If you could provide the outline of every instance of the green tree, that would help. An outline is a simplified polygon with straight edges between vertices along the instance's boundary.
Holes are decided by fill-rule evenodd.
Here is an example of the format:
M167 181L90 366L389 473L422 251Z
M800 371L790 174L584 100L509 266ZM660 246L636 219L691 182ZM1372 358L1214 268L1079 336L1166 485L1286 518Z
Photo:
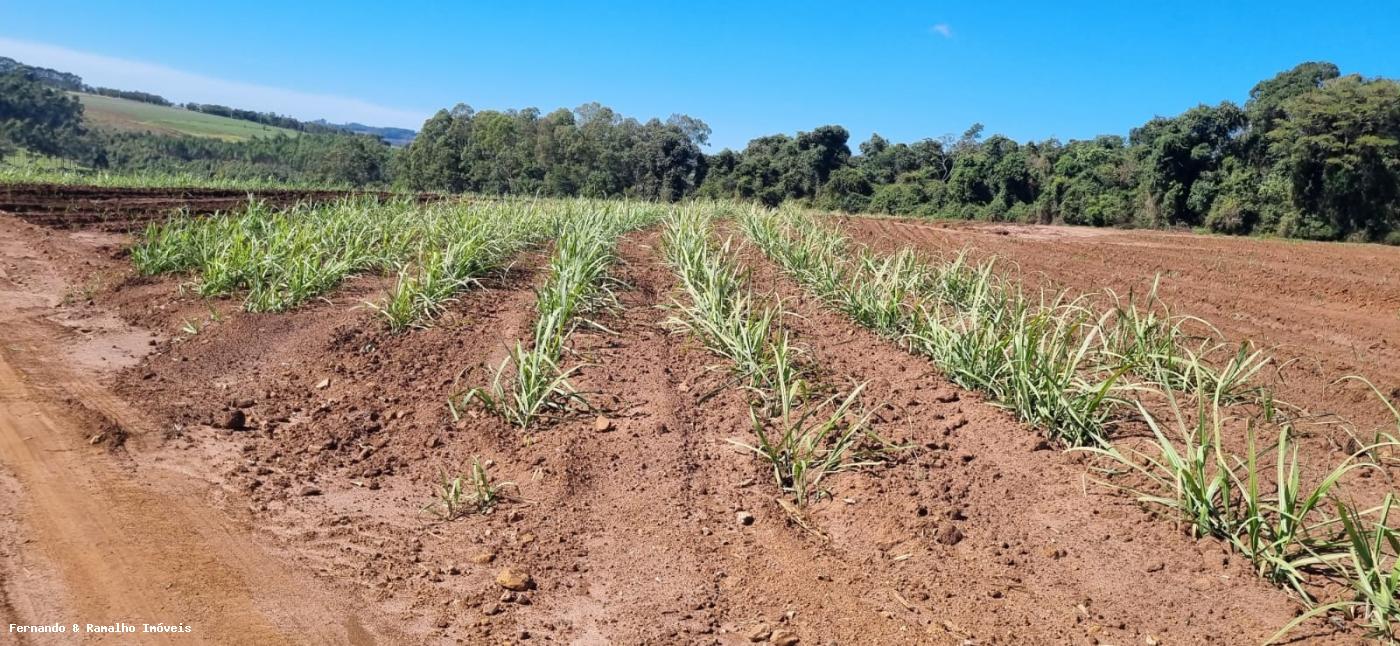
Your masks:
M1314 238L1356 237L1374 240L1400 228L1400 83L1387 79L1366 80L1354 74L1327 82L1320 89L1294 96L1282 104L1284 116L1268 135L1270 155L1278 160L1282 174L1289 180L1295 215L1281 225L1283 234Z
M1136 151L1144 189L1154 212L1154 223L1164 225L1199 225L1204 221L1214 199L1217 186L1211 174L1219 168L1225 158L1239 153L1239 136L1247 121L1244 111L1231 102L1223 102L1217 106L1200 105L1174 118L1155 118L1130 133L1130 140Z
M87 133L83 125L83 108L77 98L68 96L62 91L45 85L24 69L16 69L0 76L0 141L6 142L11 150L21 148L43 155L75 159L84 163L91 163L98 157L97 152L87 139Z
M1261 133L1266 133L1273 129L1274 122L1285 115L1284 103L1294 97L1314 91L1322 87L1324 83L1340 76L1339 67L1329 62L1306 62L1255 85L1249 92L1250 97L1245 106L1251 130Z

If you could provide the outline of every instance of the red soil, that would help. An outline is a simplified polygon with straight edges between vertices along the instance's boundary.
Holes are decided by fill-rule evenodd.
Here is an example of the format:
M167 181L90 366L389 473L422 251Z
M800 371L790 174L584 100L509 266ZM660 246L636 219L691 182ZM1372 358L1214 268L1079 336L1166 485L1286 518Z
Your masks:
M235 300L203 301L179 295L177 278L134 279L119 258L122 241L84 233L48 232L0 215L0 233L48 254L32 258L0 257L11 290L54 300L90 284L55 310L60 316L113 316L111 330L39 326L29 343L51 349L47 361L63 361L60 349L85 336L153 338L110 369L84 368L94 386L65 398L61 384L24 395L55 409L80 408L96 392L144 413L115 420L97 443L70 447L73 456L167 493L154 503L183 514L193 507L227 520L236 543L212 549L269 555L286 575L262 589L250 578L254 608L308 609L334 641L506 643L525 640L595 643L743 643L796 636L803 643L1259 643L1296 615L1297 605L1210 541L1193 541L1117 494L1086 485L1083 464L1041 447L1036 431L941 378L932 366L823 309L758 257L748 256L759 288L773 288L798 315L786 321L818 380L834 390L869 382L864 399L877 434L907 449L887 453L881 466L841 473L825 482L832 495L798 515L782 505L770 471L732 441L752 442L746 401L716 357L666 325L675 284L659 253L657 232L634 233L621 244L619 307L594 317L609 332L583 327L571 339L582 367L574 380L598 411L551 420L526 435L472 406L455 420L446 403L466 388L486 384L510 343L529 334L542 251L464 295L434 327L393 336L362 303L382 293L383 279L357 278L324 301L287 314L245 314ZM15 601L20 584L44 585L54 599L111 597L120 590L88 577L15 578L37 534L36 512L0 506L0 602L0 619L43 620ZM491 512L442 522L422 512L442 471L460 472L473 457L491 460L491 473L512 496ZM1309 642L1351 642L1356 638L1316 621L1296 634ZM534 588L507 593L494 580L503 566L528 571ZM205 592L238 595L242 579L229 575L204 578ZM98 421L74 416L63 432L84 439L102 428ZM128 521L119 531L155 542L159 532ZM20 478L17 500L35 498L41 484ZM245 431L222 428L235 409L246 417ZM196 619L219 642L215 616ZM187 321L199 322L199 334L180 332ZM242 559L232 572L264 563ZM361 618L351 628L337 612ZM36 309L28 321L56 316ZM167 495L202 488L201 496Z
M121 188L69 185L23 184L0 184L0 210L36 225L60 228L114 231L136 231L151 222L160 221L179 213L199 215L236 209L254 199L276 206L288 206L301 202L325 202L351 195L375 195L386 197L388 193L306 190L254 190L187 188ZM437 199L425 193L419 200Z
M1347 375L1365 376L1393 399L1400 399L1400 249L1376 245L1327 243L1206 236L1168 232L1020 225L988 225L847 217L842 223L857 240L884 251L905 247L953 253L967 248L974 256L1000 258L1029 280L1089 293L1111 288L1121 294L1146 292L1159 276L1159 294L1175 314L1198 316L1215 326L1231 342L1250 340L1271 350L1282 369L1269 374L1281 398L1314 416L1341 415L1363 430L1396 423L1372 392L1359 382L1333 383Z

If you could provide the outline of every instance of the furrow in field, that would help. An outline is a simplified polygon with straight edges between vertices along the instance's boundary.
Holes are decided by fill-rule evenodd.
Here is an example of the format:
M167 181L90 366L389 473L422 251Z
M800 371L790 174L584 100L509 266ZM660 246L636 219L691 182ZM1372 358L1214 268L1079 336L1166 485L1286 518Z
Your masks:
M518 558L554 591L536 596L533 605L516 610L520 627L547 638L613 643L672 643L693 641L715 630L725 611L717 573L722 571L712 528L728 534L723 517L706 507L703 492L724 485L707 465L717 447L696 413L683 383L699 390L708 380L703 363L662 326L667 313L659 308L671 290L670 278L656 258L657 232L647 231L626 235L618 247L616 306L591 316L609 332L586 327L572 334L571 347L583 365L571 380L597 413L546 424L531 435L529 450L517 459L541 466L540 476L519 484L531 504L522 511L536 540L523 547ZM722 408L731 398L720 396L713 404Z
M1259 574L1308 602L1342 600L1346 606L1319 606L1310 616L1341 607L1354 611L1372 628L1383 630L1390 608L1387 593L1370 588L1379 571L1356 572L1376 559L1359 546L1364 541L1385 542L1394 532L1386 512L1392 492L1369 476L1382 473L1394 447L1385 445L1363 454L1310 460L1336 471L1309 470L1309 459L1298 457L1296 437L1305 421L1294 408L1275 409L1267 390L1242 399L1221 398L1221 391L1202 387L1201 377L1215 374L1193 367L1185 384L1161 378L1131 387L1116 406L1132 403L1157 438L1146 445L1122 434L1098 436L1093 453L1108 460L1096 468L1119 473L1112 481L1191 526L1195 534L1219 538L1254 565ZM1033 384L1045 381L1037 362L1022 364L1025 348L1046 352L1045 338L1032 328L1006 327L987 337L972 337L978 351L1006 344L992 355L995 362L1006 361L1005 373L965 363L966 334L953 326L953 352L926 344L929 332L912 332L924 320L932 333L945 324L930 317L922 305L916 311L896 301L893 325L883 327L869 317L864 288L848 289L847 281L880 283L880 261L847 262L831 245L844 247L845 241L822 234L795 245L785 236L808 237L807 228L780 224L782 217L755 212L744 219L747 232L807 285L869 326L889 336L891 330L909 335L911 349L928 354L956 377L971 374L978 389L990 391L1026 419L1041 423L1025 411L1043 405L997 385L1007 375L1036 375ZM1123 354L1106 346L1075 370L1112 370L1115 374L1136 373L1172 354L1171 349ZM960 309L961 280L950 285L944 273L933 296ZM1362 513L1344 527L1335 515L1344 514L1343 500ZM1353 502L1354 498L1381 504L1376 510ZM1051 393L1078 385L1050 383ZM1357 592L1335 589L1338 581L1354 587ZM1255 448L1274 439L1279 447ZM1084 343L1092 343L1095 330L1090 329ZM923 284L921 277L904 280Z
M1036 430L948 382L930 361L907 353L827 307L779 271L755 249L746 254L756 284L771 286L795 314L787 324L828 378L869 382L865 399L875 408L874 431L905 450L892 452L885 468L841 475L832 485L834 499L817 505L812 516L831 534L833 546L855 562L880 563L894 576L905 599L919 598L903 616L935 627L949 622L971 638L1042 642L1059 642L1095 638L1115 643L1196 641L1215 634L1231 641L1262 642L1293 618L1297 606L1286 595L1256 579L1247 564L1208 542L1193 544L1121 495L1088 487L1080 460L1044 447ZM1313 630L1309 637L1323 639L1326 631Z
M616 257L616 246L621 235L655 221L662 212L652 207L625 204L594 211L559 216L559 235L555 242L546 279L536 291L537 316L531 335L516 341L508 356L495 370L489 384L473 388L461 399L460 406L479 405L526 431L533 425L577 406L588 407L587 398L573 387L569 379L578 368L571 367L569 338L577 328L595 325L587 317L610 304L615 296L610 284L609 270Z
M1311 415L1339 414L1354 421L1361 431L1394 421L1370 392L1355 382L1338 388L1333 382L1346 375L1365 375L1394 400L1400 389L1400 250L1383 246L1204 236L1163 232L1010 225L962 225L877 218L843 218L842 230L858 241L887 254L907 247L948 253L968 249L978 258L998 257L1030 284L1042 283L1089 293L1111 288L1121 293L1145 292L1160 275L1159 293L1175 313L1203 317L1233 341L1251 340L1272 350L1283 370L1271 383L1281 399L1302 406ZM1340 442L1347 437L1337 427L1322 427L1315 432Z

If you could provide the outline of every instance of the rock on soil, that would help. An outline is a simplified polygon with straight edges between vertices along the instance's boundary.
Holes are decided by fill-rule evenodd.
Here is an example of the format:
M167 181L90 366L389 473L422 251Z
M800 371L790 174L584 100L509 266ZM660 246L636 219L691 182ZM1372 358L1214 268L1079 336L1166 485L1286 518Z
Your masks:
M519 569L511 567L506 567L499 571L496 577L497 584L508 590L517 592L526 591L534 587L534 581L529 573Z
M794 646L800 643L800 639L794 631L783 629L774 632L771 637L770 643L779 646Z
M242 430L246 429L246 414L241 409L234 409L227 412L219 425L222 428L230 430Z
M950 523L942 526L938 531L935 538L940 544L949 545L955 545L962 541L964 537L963 533L954 525Z

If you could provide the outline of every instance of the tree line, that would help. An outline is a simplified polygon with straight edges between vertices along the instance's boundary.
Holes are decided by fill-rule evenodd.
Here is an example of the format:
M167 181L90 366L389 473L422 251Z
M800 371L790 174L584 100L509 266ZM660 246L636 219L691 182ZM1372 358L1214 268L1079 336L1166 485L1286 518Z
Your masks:
M1105 135L1086 140L1017 142L974 125L961 135L896 144L876 134L851 151L848 130L838 125L755 138L743 149L704 154L712 130L701 120L682 115L642 122L595 103L543 114L537 109L477 112L464 104L432 115L410 146L395 150L367 137L317 132L232 143L186 137L92 133L83 128L78 101L42 83L33 68L13 70L0 79L0 154L18 147L122 170L161 170L447 191L678 200L694 196L751 200L771 205L792 201L823 209L929 217L1105 226L1189 227L1230 234L1261 234L1312 239L1400 242L1400 82L1343 74L1333 63L1308 62L1254 85L1245 104L1200 105L1173 117L1157 117L1123 135Z
M559 109L544 115L535 109L478 112L465 105L440 111L427 120L415 139L400 155L398 169L401 182L411 189L462 192L536 194L556 196L625 197L673 201L693 194L705 177L706 159L701 147L707 144L711 130L704 122L684 115L674 115L664 122L654 119L644 122L622 116L594 102L571 110Z
M771 205L792 199L825 209L948 218L1108 226L1195 227L1228 234L1262 234L1322 240L1385 241L1400 245L1400 82L1342 74L1334 64L1310 61L1255 85L1245 104L1200 105L1174 117L1157 117L1132 130L1127 138L1111 135L1064 143L1054 139L1021 143L999 135L985 137L977 124L958 138L928 139L908 144L891 142L875 134L851 155L844 127L827 126L793 136L777 135L755 139L742 151L725 150L711 157L701 196L751 198Z
M173 104L159 95L138 91L89 86L78 75L47 68L27 65L7 57L0 56L0 74L7 74L14 71L27 72L30 77L45 85L66 91L83 92L105 96L121 98L166 106Z
M167 99L159 95L146 92L131 90L124 90L102 87L97 87L85 86L86 91L91 94L124 99L168 107L173 106L173 103Z
M264 112L235 108L217 104L185 103L182 107L188 110L229 118L247 121L280 128L302 132L321 133L333 133L344 132L343 128L324 123L302 121L293 117L281 115L271 112Z
M711 130L700 121L686 116L641 123L594 104L541 116L537 110L476 113L464 106L434 115L400 158L399 177L407 187L453 191L635 197L670 200L693 196L752 200L771 205L792 201L824 209L944 218L1106 226L1189 227L1230 234L1261 234L1324 240L1386 241L1400 245L1400 82L1342 74L1335 64L1309 61L1254 85L1245 104L1199 105L1177 116L1155 118L1123 135L1105 135L1086 140L1018 142L1002 135L985 136L979 123L958 136L896 144L876 134L851 151L848 130L838 125L753 139L743 150L701 154Z

